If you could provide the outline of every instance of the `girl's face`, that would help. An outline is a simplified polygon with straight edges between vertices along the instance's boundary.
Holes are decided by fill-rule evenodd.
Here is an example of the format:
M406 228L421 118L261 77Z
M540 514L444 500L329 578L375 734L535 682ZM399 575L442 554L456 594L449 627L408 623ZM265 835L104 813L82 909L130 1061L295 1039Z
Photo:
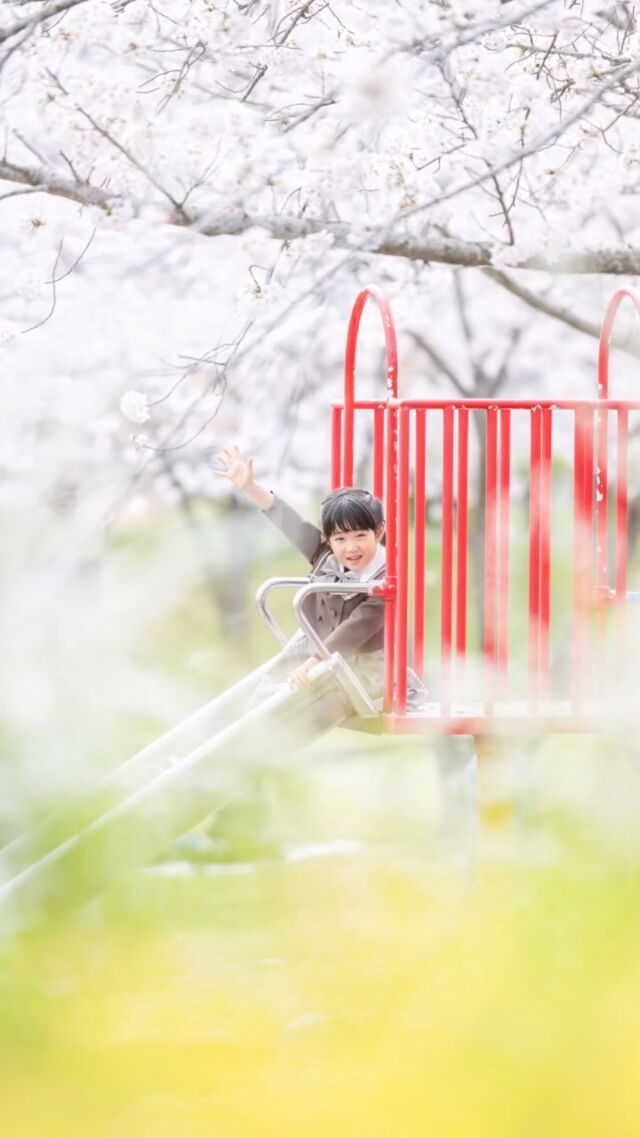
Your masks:
M383 522L377 529L337 531L328 539L330 547L339 564L345 568L360 573L371 561L376 553L377 547L386 530Z

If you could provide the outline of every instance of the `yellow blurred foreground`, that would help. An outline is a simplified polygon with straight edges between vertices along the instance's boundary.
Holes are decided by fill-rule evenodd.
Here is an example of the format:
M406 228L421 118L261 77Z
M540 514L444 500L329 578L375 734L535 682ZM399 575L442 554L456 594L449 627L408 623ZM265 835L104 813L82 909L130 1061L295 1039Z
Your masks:
M614 852L584 827L564 828L560 838L530 859L493 859L472 881L405 850L361 847L296 862L267 864L246 872L216 867L178 873L144 872L64 926L48 929L2 948L0 1088L3 1138L287 1138L356 1135L368 1138L426 1135L493 1138L637 1136L640 1099L640 865L634 856Z

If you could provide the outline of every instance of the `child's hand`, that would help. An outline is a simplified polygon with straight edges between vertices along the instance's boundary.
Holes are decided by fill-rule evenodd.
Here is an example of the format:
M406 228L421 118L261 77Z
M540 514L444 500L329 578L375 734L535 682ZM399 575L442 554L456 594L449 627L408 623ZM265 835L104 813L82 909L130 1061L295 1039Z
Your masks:
M271 491L255 481L254 476L253 457L244 460L237 445L222 449L216 456L216 460L220 463L222 469L213 468L215 473L231 482L262 510L266 512L272 508L274 497Z
M313 667L321 662L318 657L312 656L292 672L288 679L289 685L294 689L301 690L309 686L311 682L309 672Z
M214 472L230 481L239 489L245 491L251 488L254 483L253 457L244 460L238 447L234 446L222 449L216 456L216 461L222 465L223 469L214 469Z

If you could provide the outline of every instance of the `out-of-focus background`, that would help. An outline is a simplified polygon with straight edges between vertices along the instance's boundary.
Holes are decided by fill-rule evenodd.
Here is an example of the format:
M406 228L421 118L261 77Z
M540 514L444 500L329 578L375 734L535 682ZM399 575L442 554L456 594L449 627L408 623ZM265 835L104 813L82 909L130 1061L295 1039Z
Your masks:
M313 520L329 483L329 406L341 393L344 342L351 303L366 283L387 294L399 329L401 393L441 397L594 397L599 323L608 297L640 276L638 25L633 3L409 0L380 4L340 0L169 0L6 0L0 11L2 285L0 289L0 642L0 844L6 845L50 811L72 811L83 789L268 657L275 648L252 603L257 584L276 573L305 573L304 561L213 470L216 450L233 442L255 457L256 475ZM232 792L212 794L210 820L152 867L122 877L101 902L20 935L4 930L0 1035L5 1132L13 1136L232 1134L413 1134L429 1125L446 1135L635 1132L637 1111L638 780L634 731L612 718L606 737L540 738L532 745L485 743L478 770L490 804L477 831L469 749L445 754L437 742L378 739L337 730L301 755L265 739L265 761ZM619 321L611 378L615 394L636 395L639 345L630 305ZM379 317L366 311L358 359L359 393L383 395L385 379ZM526 604L526 479L513 482L514 608ZM637 583L640 456L630 438L630 578ZM441 486L435 461L429 471L431 549L437 549ZM620 704L632 708L637 687L633 660L618 662ZM569 487L571 441L554 441L554 480ZM481 534L482 482L471 472L471 520ZM561 596L571 579L570 547L556 566ZM569 536L569 489L553 525ZM561 604L552 615L557 653L565 636ZM427 657L438 635L428 626Z

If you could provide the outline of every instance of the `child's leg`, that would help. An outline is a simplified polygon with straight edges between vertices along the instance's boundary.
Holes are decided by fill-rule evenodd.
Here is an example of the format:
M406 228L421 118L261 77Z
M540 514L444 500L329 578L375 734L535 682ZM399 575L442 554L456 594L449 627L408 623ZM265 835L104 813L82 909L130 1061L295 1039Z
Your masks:
M368 693L374 701L380 702L384 694L384 653L382 649L369 653L363 654L349 661L354 670L363 683ZM425 686L413 669L407 668L407 707L408 711L417 710L426 700L429 695Z
M282 684L286 682L294 669L307 660L313 651L306 638L295 636L274 658L260 677L254 690L249 697L247 708L253 708L274 694Z
M415 671L410 666L407 670L407 710L412 711L418 710L428 699L428 691L426 687Z
M382 649L362 654L346 661L359 678L375 705L381 707L384 693L384 653Z

